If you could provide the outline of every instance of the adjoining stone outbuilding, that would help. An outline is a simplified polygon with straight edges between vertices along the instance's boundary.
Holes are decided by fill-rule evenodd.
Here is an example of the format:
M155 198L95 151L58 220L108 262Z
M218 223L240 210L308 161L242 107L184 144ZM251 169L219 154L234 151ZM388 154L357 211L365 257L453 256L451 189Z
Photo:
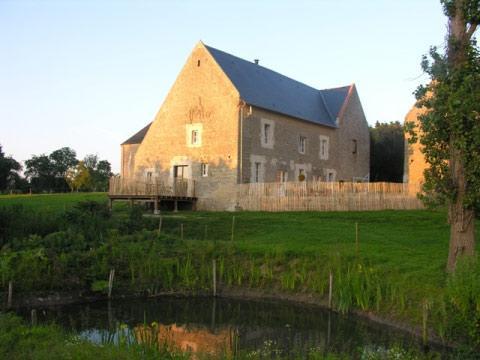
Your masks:
M426 161L422 150L422 146L418 140L414 144L409 143L409 137L407 133L405 141L404 182L409 184L410 188L415 189L416 185L419 190L424 181L424 172L429 166ZM415 104L405 117L405 123L412 123L417 133L418 139L420 139L422 135L420 128L419 117L426 112L426 108L418 108Z
M237 184L260 182L278 182L311 180L332 181L354 181L369 178L369 130L355 85L322 90L318 90L266 68L256 62L250 62L205 45L201 42L196 45L153 121L122 144L121 174L123 178L144 181L155 179L170 183L180 178L195 180L195 191L198 209L220 210L231 209L236 205Z

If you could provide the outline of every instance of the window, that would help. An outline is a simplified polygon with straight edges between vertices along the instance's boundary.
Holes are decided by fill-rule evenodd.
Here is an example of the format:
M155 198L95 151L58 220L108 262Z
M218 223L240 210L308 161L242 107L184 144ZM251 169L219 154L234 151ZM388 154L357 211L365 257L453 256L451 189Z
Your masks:
M287 182L288 176L288 172L283 170L278 170L277 172L276 181L282 183L283 183Z
M173 169L173 172L174 178L178 179L182 179L187 178L187 169L188 165L175 165Z
M260 178L261 164L260 162L255 162L254 165L254 182L256 183L260 182Z
M273 149L274 143L274 124L273 120L263 119L261 119L261 143L262 147L266 148Z
M298 149L299 153L304 154L306 153L306 144L307 140L305 136L299 136L299 138Z
M320 150L319 155L320 159L324 160L328 160L329 156L329 138L328 136L320 135Z
M355 139L352 140L353 144L352 153L355 154L357 154L357 140Z
M198 130L192 130L191 133L191 144L194 145L198 145L199 135L198 137L199 133Z
M186 127L186 138L187 146L190 147L200 147L202 144L202 132L203 126L200 122L195 124L187 124Z
M207 177L208 175L208 163L202 163L201 166L201 176L203 177Z
M269 124L264 124L264 143L267 144L270 142L270 137L271 125Z
M149 172L146 172L146 179L147 183L153 182L152 181L152 177L153 173L151 171L147 171Z

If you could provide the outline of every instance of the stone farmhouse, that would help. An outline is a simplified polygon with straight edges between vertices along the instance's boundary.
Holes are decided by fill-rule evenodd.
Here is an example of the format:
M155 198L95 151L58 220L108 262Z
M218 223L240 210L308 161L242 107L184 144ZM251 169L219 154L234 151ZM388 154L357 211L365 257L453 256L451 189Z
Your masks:
M153 121L127 140L121 146L121 178L139 181L160 181L168 185L180 179L190 179L195 181L195 193L198 209L219 210L234 209L236 201L237 184L250 183L303 181L355 181L369 178L369 130L355 84L336 88L319 90L259 65L258 61L250 62L211 47L199 42L194 48Z

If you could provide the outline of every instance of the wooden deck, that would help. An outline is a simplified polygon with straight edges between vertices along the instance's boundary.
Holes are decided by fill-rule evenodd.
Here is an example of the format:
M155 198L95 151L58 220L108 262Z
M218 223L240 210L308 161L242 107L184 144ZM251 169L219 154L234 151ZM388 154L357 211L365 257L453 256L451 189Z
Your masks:
M191 204L193 209L195 209L197 198L195 192L195 181L188 179L176 179L171 182L166 182L156 178L149 181L141 181L133 179L125 179L117 176L110 178L108 198L109 196L110 206L111 208L114 200L119 200L128 201L132 204L135 202L153 203L154 207L154 213L159 213L161 202L169 202L173 203L173 210L178 211L178 202L185 202Z

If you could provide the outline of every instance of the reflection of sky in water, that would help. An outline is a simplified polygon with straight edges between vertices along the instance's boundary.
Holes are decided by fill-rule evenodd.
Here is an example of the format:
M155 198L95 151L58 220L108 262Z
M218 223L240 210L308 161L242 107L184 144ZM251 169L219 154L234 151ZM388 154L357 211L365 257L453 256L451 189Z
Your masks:
M150 335L160 343L166 341L178 348L195 351L214 352L221 348L220 352L232 352L243 351L263 354L280 353L285 356L305 354L313 349L322 352L333 352L359 355L371 352L385 353L392 347L418 350L420 346L417 339L408 334L348 316L344 316L314 307L297 305L286 303L203 298L186 298L164 297L163 298L108 302L49 308L40 312L39 321L55 321L67 329L77 332L80 337L98 344L106 343L135 342L139 330L146 324Z

